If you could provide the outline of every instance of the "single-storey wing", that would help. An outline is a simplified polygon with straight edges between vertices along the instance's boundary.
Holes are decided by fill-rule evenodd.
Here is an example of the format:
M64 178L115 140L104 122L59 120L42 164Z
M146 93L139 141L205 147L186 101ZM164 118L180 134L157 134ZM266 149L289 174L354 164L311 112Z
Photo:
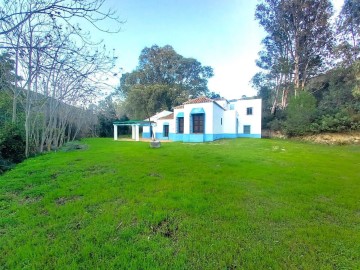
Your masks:
M173 112L168 111L164 111L155 115L141 124L133 124L132 128L137 135L139 125L143 126L142 138L148 138L155 137L156 139L189 142L206 142L224 138L235 138L244 137L261 138L261 99L251 99L247 98L230 100L222 99L212 99L205 97L199 97L194 99L191 99L179 106L173 108ZM116 122L114 122L114 140L115 136Z

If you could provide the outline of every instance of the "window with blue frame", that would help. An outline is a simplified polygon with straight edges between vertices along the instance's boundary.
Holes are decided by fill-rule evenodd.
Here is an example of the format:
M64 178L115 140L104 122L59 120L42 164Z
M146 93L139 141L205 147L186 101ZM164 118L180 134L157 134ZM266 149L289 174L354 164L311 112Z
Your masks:
M184 117L178 117L178 121L177 125L178 124L177 130L178 132L176 133L180 133L183 134L184 132Z
M163 128L163 137L169 137L169 125L164 125Z
M243 128L244 131L242 132L245 134L251 134L251 126L249 125L244 125Z
M204 114L192 114L192 133L204 133Z
M253 108L252 107L248 107L247 110L247 115L252 115L253 113Z

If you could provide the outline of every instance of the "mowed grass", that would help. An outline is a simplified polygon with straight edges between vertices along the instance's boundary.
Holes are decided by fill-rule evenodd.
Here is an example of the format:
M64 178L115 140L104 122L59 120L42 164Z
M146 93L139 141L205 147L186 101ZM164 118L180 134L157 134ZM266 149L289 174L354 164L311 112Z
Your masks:
M0 177L0 269L360 269L360 146L330 146L280 140L248 139L225 140L201 144L163 143L161 149L150 149L148 143L113 141L109 139L89 139L82 142L88 145L87 149L65 152L60 151L29 159L11 171Z

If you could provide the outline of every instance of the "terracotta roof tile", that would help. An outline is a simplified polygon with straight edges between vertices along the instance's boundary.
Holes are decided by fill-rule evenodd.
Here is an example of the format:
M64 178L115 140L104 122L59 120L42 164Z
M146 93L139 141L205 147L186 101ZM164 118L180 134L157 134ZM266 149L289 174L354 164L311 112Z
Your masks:
M172 113L168 115L160 118L157 120L169 120L174 119L174 113Z
M183 103L184 105L187 104L191 104L204 103L208 103L213 102L213 100L209 98L203 96L201 97L200 97L193 99L187 101Z

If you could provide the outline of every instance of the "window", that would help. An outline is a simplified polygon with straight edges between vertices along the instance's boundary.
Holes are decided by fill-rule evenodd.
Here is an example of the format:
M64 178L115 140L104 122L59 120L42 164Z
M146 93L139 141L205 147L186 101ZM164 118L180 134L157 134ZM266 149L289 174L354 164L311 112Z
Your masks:
M178 117L178 133L184 133L184 117Z
M253 108L252 107L248 107L247 110L247 115L252 115L253 113Z
M221 126L223 123L223 119L221 117Z
M165 137L169 137L169 125L164 125L163 128L163 136Z
M193 133L204 133L204 114L194 114L192 115L193 129Z
M234 110L234 104L230 104L230 110Z
M250 134L251 132L251 126L249 125L244 125L243 128L244 131L242 132L245 134Z

